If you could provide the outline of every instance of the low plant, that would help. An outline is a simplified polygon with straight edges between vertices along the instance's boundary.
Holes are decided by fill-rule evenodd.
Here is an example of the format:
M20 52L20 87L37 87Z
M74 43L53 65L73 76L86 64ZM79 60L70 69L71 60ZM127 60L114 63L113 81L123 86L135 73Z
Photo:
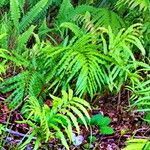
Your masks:
M144 139L131 139L127 141L127 146L121 150L134 150L136 147L136 150L149 150L150 148L150 142L148 140Z
M150 108L149 110L150 102L150 95L149 90L150 92L150 86L149 88L150 82L149 77L147 77L147 79L137 83L134 87L128 87L128 88L131 92L131 98L130 96L131 105L130 109L131 109L137 112L144 112L145 114L145 119L143 120L150 122L149 113L150 115Z
M112 120L108 117L106 117L100 114L98 114L91 116L90 120L87 119L89 118L85 118L89 126L90 124L91 128L93 126L97 126L99 130L99 133L102 134L107 135L115 133L114 132L113 128L109 126L109 125L111 121ZM77 121L81 124L83 124L82 120L80 119Z
M0 74L1 76L1 74L5 72L6 68L6 59L1 58L5 56L5 54L9 53L8 52L8 51L4 49L3 50L0 46ZM0 34L0 41L7 35L5 34ZM2 77L0 76L0 81L1 79L2 81Z
M84 117L85 115L89 121L90 117L88 113L88 108L90 111L90 107L89 103L82 99L73 96L73 91L69 89L69 94L64 91L62 91L62 96L61 98L50 95L52 99L52 105L50 108L48 105L44 104L41 105L39 100L35 97L33 97L33 96L28 99L23 112L26 116L27 114L27 119L23 121L18 122L21 123L27 123L32 129L31 133L29 137L25 142L20 144L19 149L24 149L31 141L33 138L35 142L34 150L38 149L38 148L43 141L47 142L51 139L56 138L60 139L62 143L66 148L68 150L69 150L69 147L68 142L74 141L73 140L73 134L74 132L78 134L80 133L80 128L77 120L78 116L82 121L87 129L88 129L88 125ZM68 137L68 140L65 138ZM34 138L35 136L36 138L35 140Z

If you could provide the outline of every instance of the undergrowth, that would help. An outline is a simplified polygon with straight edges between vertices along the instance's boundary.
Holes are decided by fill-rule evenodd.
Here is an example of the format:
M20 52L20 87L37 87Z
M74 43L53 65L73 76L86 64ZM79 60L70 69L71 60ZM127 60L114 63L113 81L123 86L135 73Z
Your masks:
M51 139L58 138L64 146L68 149L73 141L73 133L80 134L80 126L78 122L79 117L84 125L90 132L91 124L87 122L90 118L91 103L96 95L103 95L106 91L114 95L118 93L125 86L131 93L130 101L131 105L129 109L144 112L146 116L145 121L150 121L149 112L150 98L149 93L150 87L149 72L150 68L149 63L149 7L150 3L149 0L136 0L126 1L122 0L104 1L86 1L80 0L76 2L68 0L34 0L31 2L24 0L2 0L0 3L0 79L0 93L8 95L5 102L11 110L15 110L19 109L22 113L25 119L17 122L28 124L32 129L27 139L17 144L18 149L25 149L27 145L34 141L34 149L38 149L43 142L46 143ZM48 107L45 103L49 98L52 104ZM111 135L113 132L110 127L107 128ZM62 91L62 97L60 98L60 91ZM8 72L11 72L8 77ZM58 97L52 96L57 95Z

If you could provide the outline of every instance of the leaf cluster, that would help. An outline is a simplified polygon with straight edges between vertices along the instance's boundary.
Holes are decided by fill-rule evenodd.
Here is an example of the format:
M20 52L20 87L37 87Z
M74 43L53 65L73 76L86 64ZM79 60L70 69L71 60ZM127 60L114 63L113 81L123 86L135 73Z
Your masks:
M51 139L56 137L61 140L62 144L67 148L65 149L69 149L68 142L65 137L68 137L69 141L73 141L73 134L75 129L77 133L80 134L80 129L77 120L78 117L82 120L87 130L88 126L84 117L84 115L86 116L88 120L91 119L86 108L91 109L89 103L82 99L73 96L73 91L69 89L69 94L64 91L62 91L62 98L56 97L52 95L51 96L53 105L51 106L53 107L49 107L46 104L40 105L39 100L35 97L30 97L27 101L26 105L23 112L24 113L28 116L27 119L28 120L20 121L20 123L26 123L30 125L33 129L33 131L28 139L18 147L23 150L26 146L32 139L35 135L37 138L36 142L35 140L35 145L34 150L38 149L39 146L42 141L48 142ZM74 131L72 126L75 126Z

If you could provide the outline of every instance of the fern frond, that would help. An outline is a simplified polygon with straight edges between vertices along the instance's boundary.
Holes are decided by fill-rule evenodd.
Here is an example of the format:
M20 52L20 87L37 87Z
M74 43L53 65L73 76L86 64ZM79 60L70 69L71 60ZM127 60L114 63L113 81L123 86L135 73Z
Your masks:
M8 0L1 0L0 3L0 7L7 5L9 2Z
M22 47L23 49L26 45L26 44L28 41L33 32L33 31L35 28L35 26L30 26L32 27L28 27L30 28L28 29L23 33L20 35L19 36L17 40L17 44L18 42L17 47L18 52L21 52L22 51Z
M30 78L30 80L28 86L29 86L28 89L29 90L28 93L29 96L33 96L38 97L41 91L44 84L43 79L43 77L40 73L36 72L32 74Z
M11 22L7 21L7 17L5 14L2 19L2 22L0 24L0 35L4 36L0 41L0 47L5 48L3 49L8 49L8 38L10 26L9 27L10 23Z
M86 13L84 12L88 12L91 13L97 11L97 8L89 5L84 5L86 4L82 5L79 5L75 8L74 15L76 14L77 15L81 14L82 15ZM72 15L73 15L73 14L72 13Z
M123 47L121 48L127 51L125 52L128 52L130 56L130 57L134 59L133 53L131 49L128 45L129 44L133 44L135 46L141 51L142 55L145 55L145 50L139 38L137 37L139 36L138 29L136 29L142 25L140 24L136 23L138 24L131 25L126 31L122 30L120 30L120 31L117 35L117 36L113 34L113 33L110 27L109 28L108 34L109 36L109 48L112 52L112 53L117 50L115 50L113 51L114 48L117 49L115 48L119 49L119 47Z
M19 30L20 32L24 31L27 27L31 25L31 24L34 20L44 8L47 4L48 2L48 0L40 0L34 7L33 5L33 9L32 7L30 11L29 9L29 11L22 19L19 25Z
M14 91L7 99L7 102L9 102L9 106L12 108L14 108L14 106L18 106L18 105L22 100L24 96L26 87L26 83L28 79L27 76L28 78L28 72L24 72L20 74L4 81L0 86L0 90L3 94L4 93L11 91L15 90Z
M124 5L128 5L127 6L131 8L129 9L133 9L138 7L140 11L145 11L150 9L150 1L148 0L118 0L117 5L118 9L119 8Z
M71 30L75 35L75 36L79 37L83 36L84 32L76 25L73 23L69 22L65 22L61 24L60 27L63 28L61 27L66 28L67 28Z
M14 24L14 25L18 31L19 24L20 14L20 9L18 0L10 0L10 8L11 18Z
M32 73L32 75L29 71L25 71L13 77L9 78L5 80L4 81L4 82L0 84L0 91L3 93L12 92L10 96L8 97L6 101L9 102L9 107L13 109L14 109L19 105L20 105L26 96L36 96L36 98L41 91L43 84L43 83L40 76L36 73Z
M72 5L70 0L63 0L62 4L61 4L57 18L58 24L62 24L61 23L69 21L70 17L70 14L73 10L74 12L74 8L73 5Z
M18 0L19 5L20 9L24 15L24 11L23 8L26 1L24 0Z
M80 24L82 23L82 19L80 23L78 17L79 19L82 15L83 16L83 18L88 11L91 15L91 19L90 22L94 24L96 28L99 27L104 27L108 28L108 26L112 26L110 27L116 32L121 29L121 28L125 26L125 24L121 17L116 13L112 11L105 8L97 8L87 5L80 5L82 6L78 6L75 8L69 7L67 12L59 13L57 20L58 20L59 24L63 23L64 22L77 22ZM67 9L65 4L62 4L63 8L64 6L66 10ZM69 11L69 9L71 9L70 13L67 16L67 14ZM59 17L62 16L62 19ZM66 16L66 20L65 18Z
M132 95L130 99L132 103L132 107L138 107L137 111L139 111L150 112L149 106L150 100L150 93L149 95L150 89L150 82L149 78L146 80L138 83L133 87L128 87L128 89L132 91Z
M121 29L121 28L125 26L124 22L120 16L114 12L105 8L101 8L91 14L92 16L91 22L93 23L95 27L103 27L108 28L108 26L112 26L111 27L114 32L116 32Z
M29 98L28 102L26 105L26 110L27 111L23 112L28 114L28 118L26 118L31 120L31 122L27 121L25 122L32 126L34 130L33 131L37 137L38 138L36 139L41 141L43 139L46 141L53 137L53 135L59 139L60 139L62 143L65 147L66 149L70 149L67 141L65 137L67 135L70 141L73 141L73 135L72 122L79 134L80 130L77 120L77 118L76 114L81 117L82 121L87 125L85 118L83 116L82 112L86 112L87 116L86 117L90 119L88 112L85 108L80 102L81 107L80 105L80 109L79 110L77 106L70 102L75 102L74 98L77 100L73 95L73 91L69 89L69 94L64 91L62 91L62 98L57 97L50 95L53 99L53 105L50 109L47 105L41 106L39 103L38 99L34 97L33 96ZM78 98L78 103L81 101L85 102L84 100ZM86 105L90 108L90 106L86 101ZM72 113L70 110L71 108L73 111ZM35 125L35 121L37 124L39 125ZM40 130L35 130L38 128ZM32 121L34 122L32 125ZM24 122L25 121L21 122L24 123ZM63 128L64 130L61 129Z
M136 68L139 66L136 61L134 56L133 47L134 46L138 48L143 56L145 55L145 50L139 38L138 39L139 34L139 30L137 29L142 25L138 24L134 24L127 29L122 29L116 34L115 35L110 26L108 29L109 30L104 32L105 34L107 33L109 37L109 45L106 46L106 40L103 34L103 38L102 41L105 48L104 50L105 54L109 55L113 59L112 64L107 68L108 70L108 75L106 78L109 88L112 92L114 88L116 88L118 92L119 91L122 85L130 78L130 81L134 83L134 82L138 81L141 77L140 76L136 71Z
M150 146L150 142L148 140L144 139L129 139L126 143L127 146L121 150L130 150L135 148L136 146L138 150L145 149L143 150L148 150Z
M58 110L60 109L57 110L61 112L61 113L66 112L68 116L74 120L73 122L76 127L77 127L77 131L79 132L79 129L76 117L71 113L72 112L67 111L71 109L75 114L79 116L79 117L83 122L87 129L87 124L85 119L84 116L85 114L87 118L90 119L90 117L86 109L84 108L86 107L79 102L81 101L85 102L85 100L81 99L80 98L78 102L73 100L75 99L74 98L72 94L73 94L71 89L70 91L69 89L69 93L68 94L64 91L62 91L63 98L62 96L63 103L61 103L61 101L56 97L54 100L56 99L57 101L57 105L60 104L61 104L60 107L61 105L63 109L61 110L62 109ZM86 102L87 103L89 108L90 108L90 105ZM82 114L83 112L84 114L84 115ZM55 106L56 108L56 103Z
M84 93L89 93L91 97L95 94L97 90L101 91L103 85L105 84L105 68L107 64L107 61L110 61L110 58L104 55L99 53L98 48L99 50L99 46L95 44L94 43L93 39L94 35L92 34L86 34L88 35L83 35L83 36L70 43L66 48L52 49L43 49L43 52L47 58L47 59L53 57L59 57L60 60L57 65L54 69L57 72L52 72L48 75L47 76L47 80L51 80L51 77L54 76L58 77L60 82L61 80L63 81L66 77L68 81L64 84L68 85L71 80L76 79L76 94L82 95Z
M0 60L1 58L0 67L0 82L2 79L1 74L4 73L5 73L6 67L6 65L5 65L7 61L5 60L7 60L6 57L7 53L9 53L7 50L3 49L0 48ZM0 34L0 41L5 38L3 37L6 37L6 34Z

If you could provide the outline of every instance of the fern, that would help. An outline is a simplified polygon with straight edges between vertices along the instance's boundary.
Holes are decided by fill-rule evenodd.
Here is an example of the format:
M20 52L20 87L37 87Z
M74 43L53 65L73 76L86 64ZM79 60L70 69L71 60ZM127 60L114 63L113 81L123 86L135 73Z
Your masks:
M35 6L34 5L32 9L31 7L31 9L22 19L19 25L19 28L20 32L24 31L29 25L30 27L30 25L39 14L42 10L47 5L48 1L49 0L40 0Z
M54 0L49 0L42 10L40 12L38 15L38 17L37 15L34 21L34 23L39 21L43 21L45 19L45 15L46 17L49 10L51 7L49 6L52 6L52 1ZM47 16L47 18L48 18L48 17ZM39 23L40 25L40 22Z
M130 150L135 148L135 146L137 150L149 150L150 146L150 142L148 140L144 139L131 139L127 141L127 145L124 149L123 147L123 150Z
M117 7L121 7L123 5L127 5L132 9L136 9L134 8L139 7L139 10L142 11L143 10L144 11L149 10L150 6L150 1L148 0L118 0L117 5Z
M33 32L33 31L35 28L35 26L30 26L25 32L20 35L19 36L17 40L17 44L18 42L16 50L18 50L20 53L24 47L25 45L26 47L26 44L28 41Z
M14 90L14 92L9 96L10 97L6 100L11 103L9 105L12 109L14 105L15 107L18 106L19 103L22 102L23 97L24 97L26 85L27 79L28 81L27 76L28 78L27 74L28 76L27 72L25 72L23 73L11 78L10 80L6 80L8 81L4 83L2 83L0 91L4 93L7 92Z
M0 7L7 5L9 1L7 0L1 0L0 3Z
M93 13L92 14L92 23L97 27L101 26L107 28L109 27L107 26L111 26L112 30L116 32L120 30L121 28L125 26L124 22L120 16L114 12L105 8L101 8L99 9Z
M94 25L98 27L98 26L102 26L108 28L108 26L112 26L111 27L114 31L118 31L120 29L125 26L124 22L119 15L112 11L105 8L97 8L87 5L80 5L75 8L72 6L69 0L64 0L62 4L61 5L58 16L57 17L57 23L60 24L64 22L76 22L76 21L81 15L84 16L86 12L89 12L91 15L91 21Z
M0 83L0 92L3 93L11 92L10 96L7 98L7 102L9 102L9 107L13 109L22 104L26 98L26 97L31 96L40 97L41 95L39 94L44 94L44 92L42 90L46 83L45 82L44 75L46 74L47 68L43 68L44 65L46 60L44 58L42 61L43 56L39 55L40 47L41 46L42 48L42 44L39 44L37 41L37 44L35 44L32 50L26 48L26 52L22 53L23 52L19 49L18 51L14 51L11 53L0 55L1 58L6 59L13 62L13 64L15 64L18 69L23 70L19 72L18 73L18 74L4 80L4 82ZM30 30L25 32L19 39L20 41L25 42L24 40L29 37L26 37L31 34L34 28L35 27L31 26ZM24 44L20 42L20 49ZM36 36L35 34L36 39L38 39Z
M63 0L63 1L59 10L58 16L57 17L59 24L60 24L66 21L69 21L70 17L70 13L73 11L74 11L73 5L71 4L70 0Z
M128 87L132 92L132 97L130 99L132 103L132 107L136 107L139 109L136 111L149 112L150 112L149 106L150 104L150 94L149 96L150 87L149 89L150 82L149 78L148 80L141 82L143 83L139 82L133 87Z
M20 12L19 4L18 0L10 0L10 7L11 17L15 27L16 27L17 30L19 26Z
M7 50L3 49L0 48L0 60L1 58L0 66L0 75L2 74L3 73L5 73L6 67L6 60L7 60L5 56L8 52ZM7 35L5 34L0 34L0 41ZM2 79L2 77L0 76L0 79L1 81Z
M113 33L111 28L109 27L110 28L106 31L105 29L104 31L101 37L102 37L103 49L104 53L112 57L112 63L108 68L108 73L107 82L110 90L113 91L113 88L116 88L118 92L125 81L128 79L133 83L137 81L140 76L136 71L136 69L139 65L139 63L135 60L133 51L132 50L133 45L137 47L141 52L143 55L144 57L145 53L145 50L141 42L138 38L138 36L139 34L137 29L140 24L136 24L131 26L125 31L123 29L119 31L119 32L117 35ZM104 34L107 33L109 37L109 41L107 43ZM108 45L106 44L109 43Z
M96 92L101 92L107 85L111 92L115 89L119 90L129 77L133 83L137 80L139 80L134 77L141 78L135 71L138 66L139 66L135 60L132 50L133 45L140 49L143 55L146 53L139 39L137 38L138 34L138 30L136 29L138 25L134 25L128 28L126 31L122 30L116 35L113 32L110 27L108 29L102 28L95 29L95 31L90 33L82 31L80 28L72 23L63 23L60 27L69 28L76 34L68 43L63 46L61 45L56 47L49 45L42 47L41 44L36 44L31 52L29 49L26 53L20 54L14 54L15 58L7 57L9 59L16 62L16 63L21 64L26 68L28 73L27 77L18 80L22 86L23 85L22 81L24 80L28 86L24 86L19 89L23 89L30 87L30 89L37 89L32 86L30 80L34 74L38 74L42 77L42 76L46 76L43 82L43 85L39 85L40 90L46 84L46 88L49 84L49 89L53 89L55 91L61 87L65 89L70 86L72 82L76 84L74 88L77 95L81 96L87 92L92 98ZM6 90L12 84L15 85L13 81L11 84L11 78L10 79L10 85L4 82L1 88L6 87ZM23 100L26 96L30 95L29 90L23 94L18 101ZM26 34L30 35L32 32L34 27L31 26L29 34L28 31L21 36L27 38ZM18 85L13 87L12 91L16 89ZM17 92L14 91L14 95L18 95ZM34 83L38 82L40 83L37 79ZM37 96L40 91L39 90L36 94ZM12 100L15 96L9 98ZM4 93L11 90L3 91ZM105 38L109 41L107 43ZM27 40L21 40L24 42ZM16 106L17 103L12 106ZM20 90L23 92L24 93L24 90ZM119 79L116 77L119 76Z
M83 30L78 27L78 26L73 23L69 22L65 22L61 24L60 27L63 28L69 29L76 35L74 36L80 37L84 35L84 34Z
M39 74L35 73L31 73L27 71L24 71L24 72L17 75L6 80L2 83L1 82L0 90L3 94L4 93L12 91L11 95L8 97L6 101L9 102L9 106L11 109L15 109L17 107L21 104L22 104L24 98L26 98L26 96L38 96L42 89L42 78Z
M20 9L22 12L23 13L24 13L24 9L23 8L26 1L24 0L18 0Z
M64 80L67 82L65 84L64 82L64 87L74 79L75 81L76 79L76 94L80 94L81 95L86 92L90 94L91 98L98 90L102 90L102 85L106 84L105 83L105 69L104 69L107 64L107 60L108 62L110 58L98 52L99 46L95 45L97 44L92 44L93 36L94 35L88 34L84 35L75 41L71 42L66 48L54 48L56 49L49 48L43 49L44 54L45 52L45 57L50 58L54 57L55 58L59 58L60 60L54 69L54 72L51 72L47 77L47 81L51 80L51 77L55 77L56 75L56 79L59 78L59 82L58 83Z
M90 117L86 108L90 109L90 105L85 101L76 97L73 97L73 91L71 90L70 89L68 94L64 91L62 91L62 98L56 97L51 95L51 96L53 100L53 105L50 109L47 105L41 106L38 101L35 97L30 97L28 101L28 104L26 105L24 113L29 115L27 116L29 116L26 121L21 122L23 123L27 123L31 126L33 127L33 134L38 137L37 138L40 142L45 141L45 142L54 137L54 136L60 139L63 145L69 150L68 142L67 141L65 137L67 136L71 142L72 140L73 142L73 131L72 127L75 126L76 129L79 135L80 131L79 126L77 120L77 115L83 121L85 126L87 127L87 125L86 121L84 117L85 116L89 119L91 118ZM20 148L22 148L23 150L24 143L22 147L20 144ZM27 121L30 119L32 121ZM39 124L37 126L36 122L37 123ZM73 111L68 111L71 110ZM61 129L63 128L64 130ZM73 122L73 126L72 125Z
M85 19L82 20L84 25L82 29L72 23L63 23L60 27L65 27L70 29L78 37L82 36L85 37L85 35L83 34L90 32L92 37L91 41L94 45L98 42L100 42L99 48L97 48L99 54L106 55L107 55L108 60L105 60L105 63L101 66L104 67L102 70L103 70L99 75L98 71L94 72L91 72L98 80L94 79L96 80L91 81L89 85L85 82L82 83L85 83L84 87L89 86L90 86L94 89L95 85L95 84L100 85L94 81L100 81L102 87L107 84L110 90L110 91L114 91L115 88L118 92L123 84L128 80L129 78L133 85L135 81L135 83L141 78L136 69L139 65L139 63L135 61L133 49L133 46L135 46L140 50L144 57L145 53L145 50L141 42L138 38L139 34L139 30L137 29L142 25L138 24L137 24L130 26L127 30L123 29L119 31L117 35L112 31L111 27L108 27L108 29L100 27L96 27L92 22L90 25L90 21ZM71 55L68 51L68 58L66 55L63 57L66 62L65 66L66 65L69 60L69 56L71 56ZM95 93L96 91L97 90L88 90L88 93ZM94 66L92 62L92 66L88 66L94 71L92 67ZM97 73L99 77L101 76L102 78L97 78L96 73ZM96 60L92 56L88 56L94 60ZM88 79L88 74L85 74L85 78L86 76ZM80 40L80 44L77 45L81 45L82 40ZM75 38L73 42L77 40ZM76 51L74 49L72 53ZM67 64L71 64L71 60L70 59L70 63ZM79 57L78 59L76 61L79 61ZM87 30L85 33L85 29ZM86 45L88 45L88 41ZM100 58L98 58L100 62ZM111 65L107 65L111 63ZM98 70L98 68L96 69L94 70ZM89 71L85 71L86 73ZM88 80L84 80L89 82ZM73 70L74 68L70 69ZM89 77L90 78L92 79L92 77ZM84 46L81 47L84 48ZM84 60L84 58L81 59ZM86 62L83 63L86 64ZM91 76L90 73L89 76ZM81 82L80 85L82 85ZM100 40L99 38L100 35ZM99 64L98 65L100 68ZM74 60L75 61L75 57Z
M9 39L10 30L11 26L10 28L10 22L9 22L6 14L5 14L0 22L0 34L3 34L1 35L6 34L5 37L3 37L0 41L0 47L5 48L3 49L8 49Z

